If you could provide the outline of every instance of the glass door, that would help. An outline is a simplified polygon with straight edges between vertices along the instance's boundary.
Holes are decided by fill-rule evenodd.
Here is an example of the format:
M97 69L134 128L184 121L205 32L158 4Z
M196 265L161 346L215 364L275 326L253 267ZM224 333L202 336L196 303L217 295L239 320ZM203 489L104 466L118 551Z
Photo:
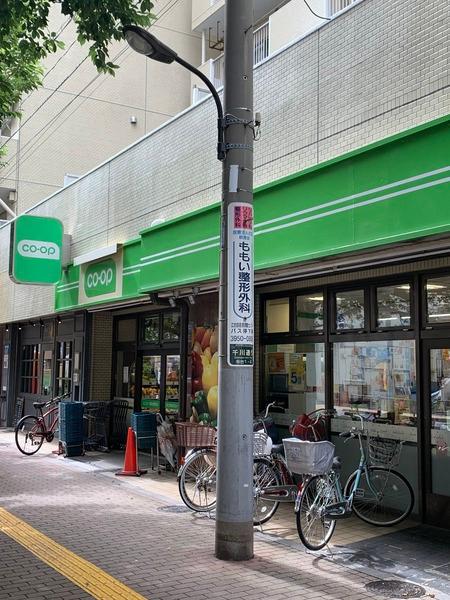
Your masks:
M164 406L165 414L175 417L179 416L180 400L180 355L168 355L164 358L166 362L165 375Z
M142 357L141 380L141 410L148 412L161 412L162 408L161 402L162 398L161 389L163 381L161 370L162 364L161 355L144 354Z
M426 342L424 346L424 400L423 404L424 420L424 472L425 494L425 521L438 526L450 528L450 372L450 340L435 340Z
M140 395L140 406L142 411L149 412L158 412L165 416L171 416L175 417L179 415L180 399L180 355L167 352L161 352L161 354L142 353Z

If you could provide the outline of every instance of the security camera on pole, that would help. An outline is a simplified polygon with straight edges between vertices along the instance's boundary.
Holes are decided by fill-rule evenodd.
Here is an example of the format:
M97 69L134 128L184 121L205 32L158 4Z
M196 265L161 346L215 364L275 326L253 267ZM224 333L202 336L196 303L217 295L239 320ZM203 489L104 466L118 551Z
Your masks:
M252 444L254 339L253 248L253 13L253 1L227 0L225 4L226 16L225 29L224 136L226 155L223 165L223 187L221 225L220 292L219 320L220 326L219 361L218 465L217 472L216 537L216 557L226 560L247 560L253 557L253 449Z

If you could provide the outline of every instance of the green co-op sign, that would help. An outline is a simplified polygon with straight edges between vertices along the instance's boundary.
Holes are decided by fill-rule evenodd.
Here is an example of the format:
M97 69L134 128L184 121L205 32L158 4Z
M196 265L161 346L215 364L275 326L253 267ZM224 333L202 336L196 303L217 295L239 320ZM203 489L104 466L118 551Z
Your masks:
M92 264L88 266L84 274L84 293L89 298L114 293L116 289L117 270L115 261L112 259Z
M26 284L53 285L61 279L61 268L63 237L63 225L58 219L28 215L21 215L14 220L11 227L9 276L15 283Z

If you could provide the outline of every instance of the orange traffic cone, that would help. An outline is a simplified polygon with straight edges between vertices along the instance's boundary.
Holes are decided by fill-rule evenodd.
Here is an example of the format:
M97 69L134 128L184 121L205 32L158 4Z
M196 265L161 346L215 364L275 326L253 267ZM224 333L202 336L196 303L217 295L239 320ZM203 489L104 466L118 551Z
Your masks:
M128 430L126 447L124 465L123 470L122 470L114 474L117 476L139 476L147 472L138 468L137 453L137 449L134 430L130 426Z

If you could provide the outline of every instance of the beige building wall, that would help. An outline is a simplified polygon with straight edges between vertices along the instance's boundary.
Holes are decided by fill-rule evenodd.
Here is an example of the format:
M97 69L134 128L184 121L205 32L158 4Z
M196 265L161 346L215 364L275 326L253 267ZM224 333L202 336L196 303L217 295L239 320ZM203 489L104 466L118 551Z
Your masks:
M255 146L255 186L261 185L443 115L450 112L449 12L447 0L434 0L426 4L419 0L363 0L349 10L260 64L254 71L255 107L262 115L262 136ZM215 156L216 134L216 110L211 97L188 109L96 169L85 177L48 198L33 210L33 214L60 218L72 239L71 252L73 257L94 249L134 238L156 219L168 219L221 200L221 167ZM13 285L8 276L9 225L0 227L0 322L31 319L54 312L54 287Z
M111 44L110 56L119 67L115 76L99 75L89 59L83 60L87 53L87 46L80 47L75 41L75 27L54 8L52 16L52 30L64 28L59 38L65 42L65 48L46 60L46 75L42 87L23 99L21 127L18 140L12 140L9 144L8 164L0 170L0 189L14 189L17 193L16 213L23 212L40 200L61 188L66 174L82 175L106 159L151 131L188 106L191 100L190 74L177 65L162 65L137 54L123 41ZM192 6L190 0L154 0L154 9L157 19L151 29L153 33L189 61L199 64L201 56L201 35L191 31Z
M269 17L269 48L270 53L274 53L297 37L306 33L323 23L323 19L316 18L307 7L304 0L292 0L281 7ZM319 15L324 16L328 16L328 0L311 0L310 7Z

